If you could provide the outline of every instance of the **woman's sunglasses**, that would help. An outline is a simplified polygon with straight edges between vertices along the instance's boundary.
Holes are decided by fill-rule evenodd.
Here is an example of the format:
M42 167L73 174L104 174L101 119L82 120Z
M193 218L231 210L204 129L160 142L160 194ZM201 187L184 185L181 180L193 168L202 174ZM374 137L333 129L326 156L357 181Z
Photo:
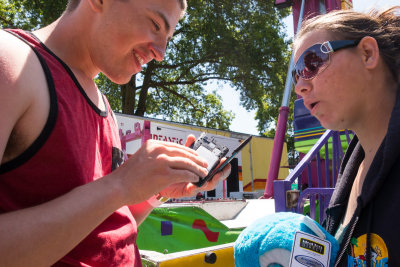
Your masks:
M292 75L294 86L300 77L305 80L310 80L316 77L320 73L329 65L330 61L330 54L341 49L353 47L357 46L360 40L341 40L337 41L327 41L321 44L315 44L304 51L296 63L293 70Z

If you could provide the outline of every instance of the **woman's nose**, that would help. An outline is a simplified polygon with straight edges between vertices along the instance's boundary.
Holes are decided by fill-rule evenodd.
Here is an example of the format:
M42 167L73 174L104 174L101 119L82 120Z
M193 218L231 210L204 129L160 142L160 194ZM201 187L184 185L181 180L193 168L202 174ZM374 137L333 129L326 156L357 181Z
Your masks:
M303 96L311 91L312 87L312 86L309 81L305 80L301 78L298 78L294 89L296 93L297 94L303 97Z

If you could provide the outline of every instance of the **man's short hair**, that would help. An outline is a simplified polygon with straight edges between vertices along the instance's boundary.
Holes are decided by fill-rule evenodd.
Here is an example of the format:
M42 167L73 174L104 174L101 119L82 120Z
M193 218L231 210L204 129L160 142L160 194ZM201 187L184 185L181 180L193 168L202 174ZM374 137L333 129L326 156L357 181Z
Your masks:
M66 9L67 12L71 12L72 11L79 5L80 1L81 0L68 0L68 3ZM178 0L179 3L182 10L182 14L186 11L187 7L187 1L185 0Z
M81 0L68 0L67 6L66 8L66 12L70 12L72 11L79 5L80 1Z

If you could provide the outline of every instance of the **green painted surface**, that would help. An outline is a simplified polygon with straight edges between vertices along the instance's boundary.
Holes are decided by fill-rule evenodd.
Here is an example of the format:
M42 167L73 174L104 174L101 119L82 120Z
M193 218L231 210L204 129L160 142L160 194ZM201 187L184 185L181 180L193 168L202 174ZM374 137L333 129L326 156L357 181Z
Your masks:
M237 230L231 230L215 218L201 208L193 206L189 207L155 208L143 223L139 227L137 242L139 249L156 251L162 253L170 253L219 245L234 242L243 229ZM209 241L206 236L202 230L193 228L193 224L196 219L199 223L201 219L210 231L214 232L213 237L217 236L217 240ZM162 225L167 226L162 232Z
M317 138L303 141L296 141L295 143L295 147L296 151L306 154L319 139L320 137L319 135ZM348 146L347 140L345 135L340 135L341 143L342 143L343 151L347 151L346 150ZM332 138L330 138L328 142L328 147L329 155L330 159L332 156ZM321 158L325 158L325 147L324 145L321 149L320 154ZM350 134L350 138L354 137Z

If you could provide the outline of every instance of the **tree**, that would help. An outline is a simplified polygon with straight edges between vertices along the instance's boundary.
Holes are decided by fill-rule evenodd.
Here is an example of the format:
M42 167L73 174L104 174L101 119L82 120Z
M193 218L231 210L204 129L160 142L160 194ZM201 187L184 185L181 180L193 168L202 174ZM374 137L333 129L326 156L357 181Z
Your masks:
M205 91L207 82L214 80L228 83L236 90L240 91L242 105L248 109L257 109L258 128L261 134L271 128L276 120L281 99L286 75L288 58L288 43L284 39L282 19L288 15L288 10L276 9L273 5L273 1L218 0L200 1L190 1L186 17L178 25L174 37L168 47L164 62L151 62L126 85L121 86L122 97L120 106L123 113L134 114L141 116L146 114L180 122L188 122L210 127L225 129L225 125L229 125L231 114L222 110L220 98L217 94L217 89L212 95Z
M288 57L288 42L284 40L283 18L289 14L289 9L276 9L273 5L273 1L241 0L197 0L190 1L186 16L178 25L174 37L168 47L164 62L152 61L146 65L141 73L134 76L128 84L121 86L114 85L102 75L95 78L99 88L107 95L113 108L129 114L157 116L166 119L222 129L227 129L233 117L232 113L223 109L217 88L211 92L206 91L206 84L215 80L227 83L240 93L241 104L248 110L257 109L258 128L261 134L273 128L278 113L286 75ZM32 29L44 26L58 17L65 8L67 1L23 0L0 0L0 20L3 27L18 27L26 29Z
M36 29L41 27L47 25L53 21L58 18L65 9L68 0L49 1L43 0L0 0L0 21L2 28L20 28L28 30Z

